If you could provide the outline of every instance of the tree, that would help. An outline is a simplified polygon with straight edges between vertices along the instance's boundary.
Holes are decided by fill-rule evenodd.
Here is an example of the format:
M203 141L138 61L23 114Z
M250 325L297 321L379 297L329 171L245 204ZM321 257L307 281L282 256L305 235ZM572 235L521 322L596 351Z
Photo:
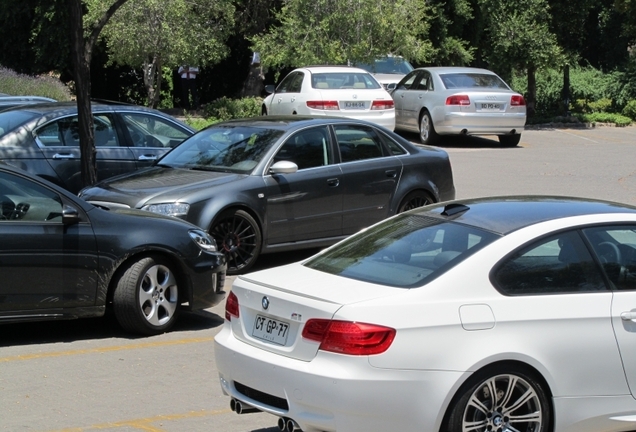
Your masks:
M470 64L474 59L474 51L483 32L479 27L480 21L475 16L474 5L468 0L434 0L429 3L431 7L430 29L429 36L435 49L435 55L431 60L431 64L442 66L462 66Z
M510 82L513 70L523 70L527 72L528 83L527 104L529 118L534 114L536 97L536 72L537 68L560 66L564 65L564 56L555 36L549 29L550 19L549 8L546 0L480 0L483 15L486 20L487 34L490 50L484 54L490 65L502 75L504 79Z
M253 50L260 53L263 66L296 66L314 64L345 64L349 61L360 62L367 62L389 53L403 56L411 60L423 62L428 60L434 51L432 45L426 37L428 29L427 14L429 9L425 2L417 0L286 0L276 16L278 24L267 31L251 38L253 45Z
M230 0L136 0L121 8L104 29L102 34L107 43L112 62L143 68L144 83L147 93L149 106L156 107L159 101L162 81L162 66L167 65L173 67L180 64L188 64L202 66L216 63L226 55L227 51L225 41L233 24L234 7ZM92 13L101 13L101 9L97 8Z

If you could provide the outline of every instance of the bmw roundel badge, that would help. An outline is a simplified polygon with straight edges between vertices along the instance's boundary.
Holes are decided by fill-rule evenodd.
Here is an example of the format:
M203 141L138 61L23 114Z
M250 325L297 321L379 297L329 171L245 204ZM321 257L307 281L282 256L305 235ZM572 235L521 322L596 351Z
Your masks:
M267 310L269 306L269 300L265 295L262 299L262 306L264 310Z

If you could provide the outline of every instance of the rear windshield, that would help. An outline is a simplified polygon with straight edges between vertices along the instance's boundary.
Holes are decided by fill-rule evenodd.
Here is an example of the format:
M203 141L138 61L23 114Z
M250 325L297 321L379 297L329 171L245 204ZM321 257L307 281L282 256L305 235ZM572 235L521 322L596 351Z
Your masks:
M313 88L320 89L350 89L354 88L359 89L378 89L382 87L377 82L369 73L343 72L337 73L318 73L312 74L311 82Z
M508 90L509 88L504 81L499 78L498 76L490 74L476 73L452 73L450 74L442 74L440 76L446 89L483 88L504 89Z
M498 238L496 234L460 224L416 214L407 213L381 223L342 242L305 263L306 267L336 275L367 282L404 288L410 288L424 285L439 276L476 251Z
M26 123L30 120L40 115L39 114L27 111L14 110L8 111L0 112L0 138L16 128Z

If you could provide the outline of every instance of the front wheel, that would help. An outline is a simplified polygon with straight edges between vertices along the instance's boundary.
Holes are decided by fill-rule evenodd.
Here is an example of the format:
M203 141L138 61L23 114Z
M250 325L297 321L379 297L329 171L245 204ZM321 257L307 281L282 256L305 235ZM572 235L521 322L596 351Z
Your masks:
M117 281L113 299L113 307L116 318L122 327L126 330L136 333L151 335L159 334L168 330L175 322L179 309L179 293L176 275L170 263L166 260L156 257L146 257L130 264L121 275Z
M422 191L413 191L408 194L405 197L399 205L397 213L400 213L416 208L431 204L434 202L426 192Z
M258 224L250 214L243 210L231 210L221 214L214 223L209 232L216 242L220 250L226 255L227 261L227 274L234 275L247 271L253 266L260 252L262 244L262 237Z
M436 133L430 113L428 111L424 111L420 118L419 126L420 136L420 140L422 144L430 145L436 143L439 139L439 135Z
M500 143L505 147L514 147L518 145L520 141L521 134L513 134L511 135L499 135L498 138Z
M447 422L446 432L478 432L501 431L534 432L549 432L552 416L552 410L547 395L541 384L530 374L521 369L513 368L503 368L504 370L491 369L479 373L469 381L467 386L460 390L460 397L454 403Z

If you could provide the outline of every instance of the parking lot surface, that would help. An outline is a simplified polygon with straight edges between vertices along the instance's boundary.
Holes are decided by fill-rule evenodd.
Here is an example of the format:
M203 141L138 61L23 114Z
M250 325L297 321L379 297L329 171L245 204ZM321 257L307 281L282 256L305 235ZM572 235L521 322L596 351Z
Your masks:
M120 432L143 431L228 431L277 432L276 417L261 413L238 415L230 411L228 398L222 395L218 382L212 341L223 322L223 304L198 314L184 314L171 333L145 338L131 337L119 329L114 317L74 321L3 325L0 340L0 431L107 431ZM633 161L636 148L636 128L604 128L591 129L530 130L523 133L520 145L515 148L501 148L495 137L444 140L439 146L450 152L458 199L482 196L530 194L578 196L614 200L636 205L636 167ZM314 251L263 256L256 269L282 264L306 257Z

